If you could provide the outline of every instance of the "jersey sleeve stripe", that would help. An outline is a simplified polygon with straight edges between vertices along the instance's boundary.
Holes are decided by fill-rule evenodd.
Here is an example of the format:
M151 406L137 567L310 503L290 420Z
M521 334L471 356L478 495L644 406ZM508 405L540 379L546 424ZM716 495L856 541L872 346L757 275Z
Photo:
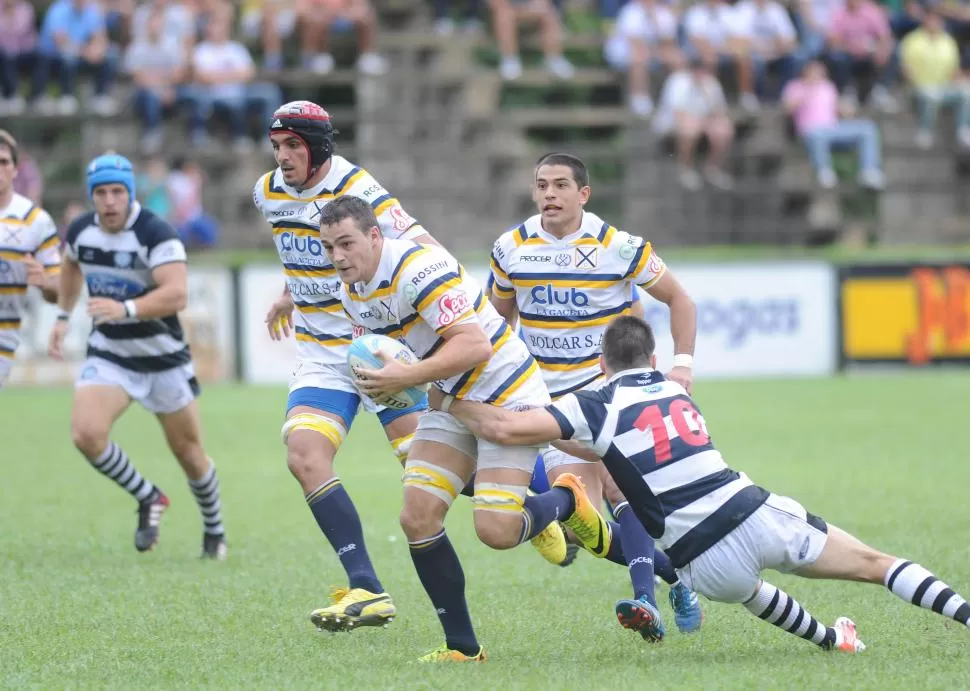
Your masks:
M605 222L604 222L599 233L597 238L604 247L608 247L614 236L617 231L616 228Z
M334 196L341 196L344 192L347 189L366 175L366 172L358 167L354 166L337 185L332 192Z
M516 230L513 234L513 239L516 247L520 246L528 239L528 235L524 224L521 224Z
M658 282L666 273L667 269L665 264L660 272L649 280L644 283L638 285L643 288L648 289Z
M12 295L22 294L27 292L27 284L7 284L5 285L0 285L0 295Z
M10 329L19 328L22 320L19 318L7 318L5 319L0 319L0 329Z
M507 281L509 280L509 276L507 272L502 268L498 261L493 252L490 257L490 267L493 273L497 275Z
M532 355L521 365L487 398L485 402L496 405L503 405L508 398L529 379L529 377L538 372L538 366Z
M457 272L449 272L437 278L420 291L414 299L413 304L415 308L419 311L425 308L426 306L439 297L450 288L455 287L460 287L462 279Z
M645 267L650 255L650 251L644 251L649 249L649 244L645 243L639 247L631 260L627 271L625 275L628 278L636 277Z
M572 425L569 421L567 417L556 408L555 405L548 406L544 409L554 417L560 428L561 434L560 438L566 440L571 439L575 431Z
M37 248L37 252L43 251L49 249L56 247L60 244L60 239L55 232L45 239L40 244Z
M590 284L582 287L603 287L602 283L614 283L626 279L622 274L597 274L575 273L533 272L512 272L507 275L513 283L517 283L543 285L549 282L559 281L565 287L580 287L578 283Z
M313 333L301 326L296 326L296 340L314 343L327 346L344 345L349 345L352 340L351 335L344 335L344 336L320 333L318 334Z
M428 254L428 250L419 246L415 246L404 253L397 265L393 270L389 286L391 292L395 289L400 277L401 273L410 263L423 255Z
M509 299L515 297L515 292L514 288L507 289L500 286L497 282L493 282L492 287L492 293L497 297L503 299Z

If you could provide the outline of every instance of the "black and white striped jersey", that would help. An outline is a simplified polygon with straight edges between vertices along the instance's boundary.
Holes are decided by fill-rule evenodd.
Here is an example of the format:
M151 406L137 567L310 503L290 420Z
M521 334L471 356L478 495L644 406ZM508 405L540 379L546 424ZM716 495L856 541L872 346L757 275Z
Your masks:
M116 233L108 233L100 229L95 212L86 213L72 222L67 230L65 254L81 266L90 297L106 297L121 301L137 298L157 287L152 275L154 269L170 262L186 262L186 251L176 231L165 221L134 202L124 230ZM135 372L158 372L181 366L191 361L190 351L177 315L173 314L159 319L124 319L95 326L88 339L88 356L101 358Z
M571 439L587 444L599 455L633 510L676 567L682 567L711 547L751 515L768 498L768 491L752 483L746 475L730 469L712 443L703 417L683 387L650 368L619 373L597 388L568 394L547 408L559 423L563 439Z

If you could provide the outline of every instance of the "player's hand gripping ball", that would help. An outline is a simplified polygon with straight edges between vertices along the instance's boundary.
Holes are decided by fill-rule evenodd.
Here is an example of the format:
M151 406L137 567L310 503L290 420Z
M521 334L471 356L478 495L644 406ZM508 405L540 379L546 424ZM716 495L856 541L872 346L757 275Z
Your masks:
M416 362L417 357L409 347L392 338L376 334L366 334L353 340L350 346L348 356L348 364L357 379L361 378L357 373L359 368L380 370L384 365L377 353L381 354L388 360L395 360L404 364ZM411 407L419 403L424 397L429 387L427 383L419 386L409 387L397 392L389 392L379 396L371 396L374 403L398 410Z

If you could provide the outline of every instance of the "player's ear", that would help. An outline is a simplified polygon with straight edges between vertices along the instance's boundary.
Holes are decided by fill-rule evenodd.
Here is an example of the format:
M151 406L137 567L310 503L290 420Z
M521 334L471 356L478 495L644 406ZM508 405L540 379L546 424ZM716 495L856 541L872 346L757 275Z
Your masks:
M580 188L580 201L581 205L585 205L588 201L591 195L591 187L587 186Z
M607 369L605 360L602 354L601 354L599 358L599 364L601 371L605 374L607 373Z
M657 368L657 356L655 353L651 355L650 360L650 365L652 369L656 370Z

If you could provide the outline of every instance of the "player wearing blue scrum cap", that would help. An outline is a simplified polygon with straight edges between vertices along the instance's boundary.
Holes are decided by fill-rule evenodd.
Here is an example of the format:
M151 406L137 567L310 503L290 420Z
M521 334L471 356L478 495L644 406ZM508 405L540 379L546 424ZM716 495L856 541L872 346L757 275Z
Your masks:
M204 528L202 557L224 560L228 552L221 517L219 482L214 465L203 449L197 398L200 392L190 351L177 315L186 305L188 291L186 251L173 227L137 202L133 166L126 157L107 153L92 160L86 169L87 191L95 209L75 219L67 229L58 300L60 312L50 337L49 353L57 359L63 358L63 341L69 329L69 317L77 303L84 283L88 291L87 312L94 323L87 344L87 355L76 382L71 428L73 443L97 470L124 488L139 503L135 547L140 552L152 550L159 540L159 521L171 502L162 490L140 474L123 450L108 438L112 427L134 400L157 416L170 447L185 473L200 510Z

